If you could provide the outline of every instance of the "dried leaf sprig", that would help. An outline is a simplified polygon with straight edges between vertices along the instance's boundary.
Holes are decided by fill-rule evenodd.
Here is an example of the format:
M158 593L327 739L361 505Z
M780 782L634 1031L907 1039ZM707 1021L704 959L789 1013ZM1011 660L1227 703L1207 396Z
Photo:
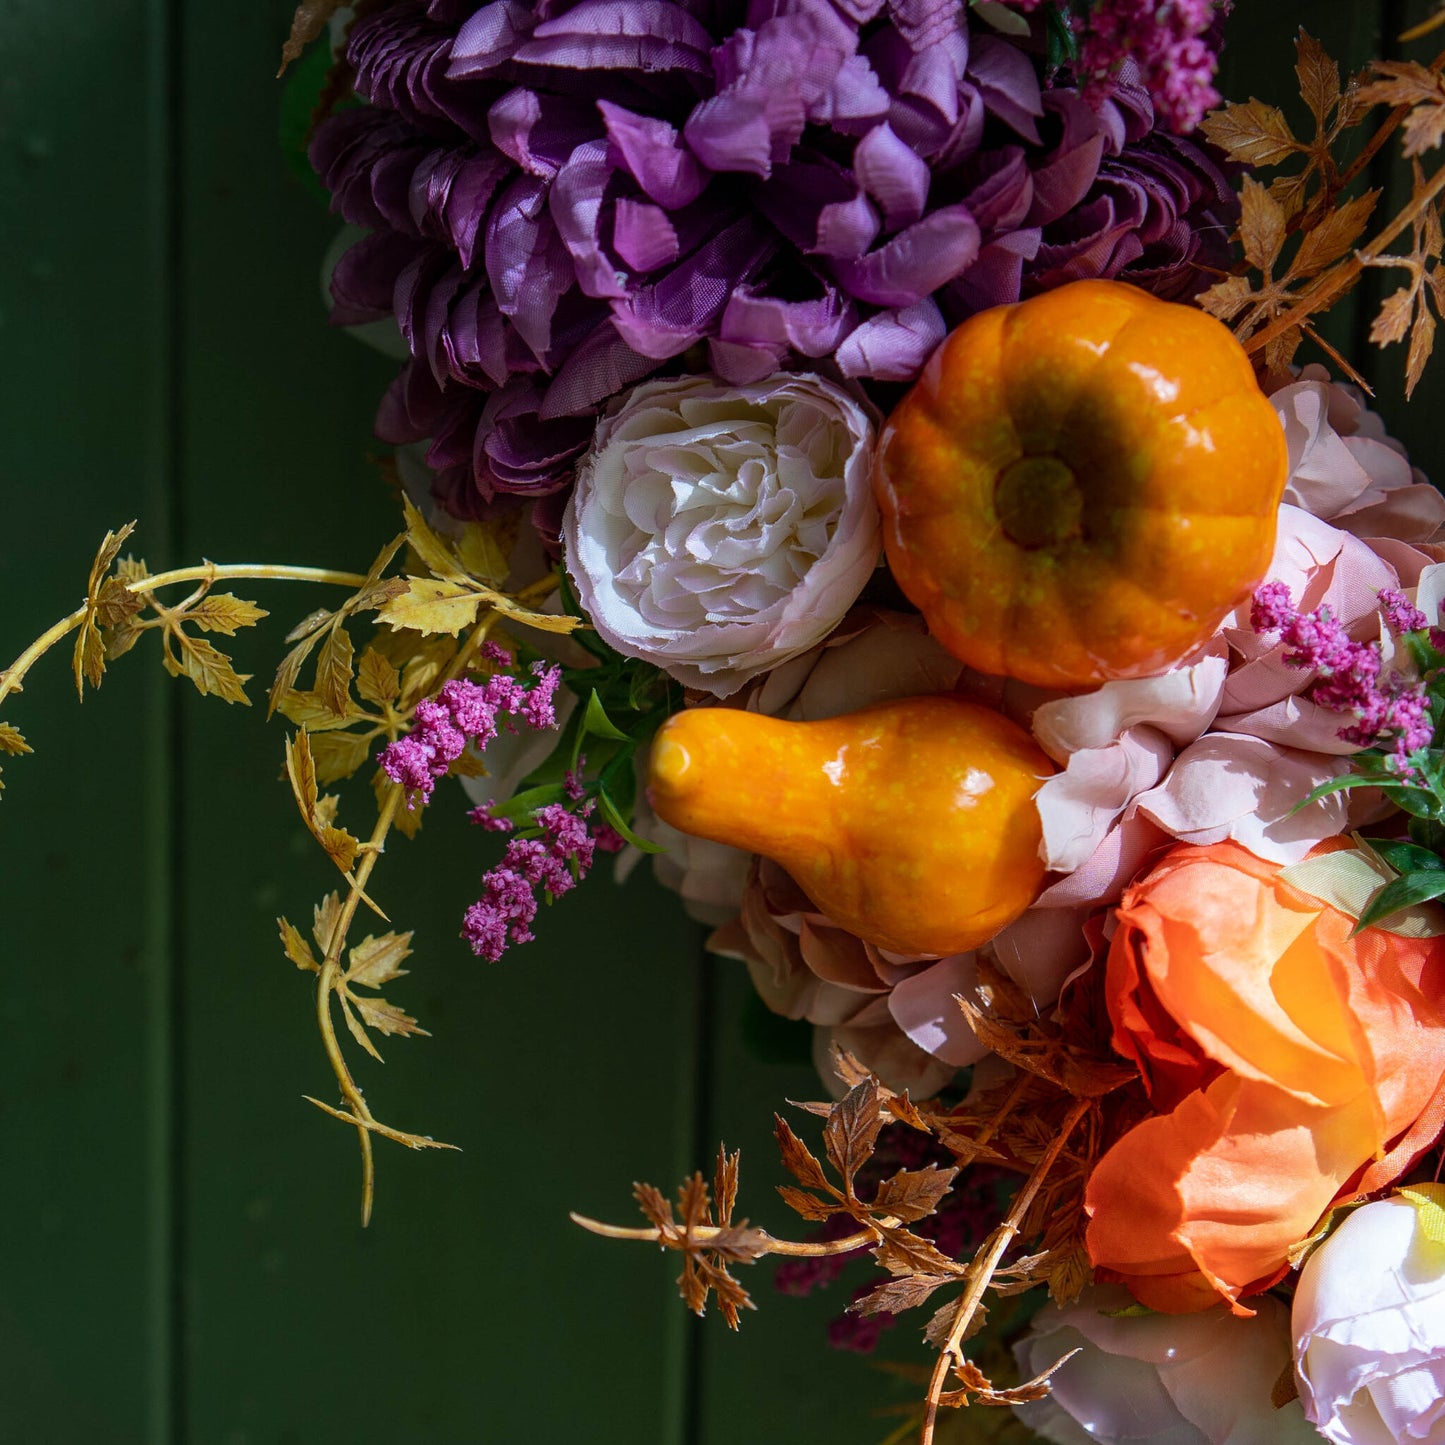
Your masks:
M1272 373L1286 370L1303 338L1314 340L1350 378L1365 385L1357 371L1317 333L1312 321L1332 308L1370 267L1404 267L1410 283L1385 299L1372 325L1370 340L1381 348L1409 337L1405 395L1412 395L1430 355L1445 282L1439 276L1442 241L1440 197L1445 188L1445 165L1427 176L1418 158L1445 141L1445 53L1427 67L1416 62L1379 62L1342 85L1339 67L1307 32L1300 30L1295 74L1316 130L1309 140L1298 139L1281 110L1254 99L1225 107L1205 119L1203 133L1236 160L1254 168L1277 167L1303 159L1301 168L1277 176L1267 187L1248 175L1242 185L1239 239L1245 264L1199 297L1202 307L1232 326L1241 341ZM1414 178L1408 202L1369 239L1359 244L1373 220L1380 192L1346 193L1397 130ZM1349 165L1339 153L1376 106L1393 107ZM1408 231L1412 248L1402 256L1389 250Z
M918 1425L920 1445L932 1445L939 1409L973 1404L1003 1406L1043 1397L1051 1376L1069 1355L1023 1385L998 1386L963 1353L963 1344L985 1320L984 1297L991 1287L1011 1294L1032 1283L1043 1253L1021 1262L1010 1279L1000 1279L1004 1257L1015 1240L1041 1231L1038 1206L1046 1184L1064 1159L1077 1126L1100 1108L1098 1095L1070 1096L1056 1085L1044 1084L1053 1099L1067 1101L1054 1129L1025 1169L1026 1177L1007 1213L967 1263L952 1259L909 1227L937 1211L959 1173L958 1167L897 1170L871 1191L859 1191L859 1172L872 1156L880 1131L891 1123L921 1129L946 1142L958 1136L959 1115L919 1105L890 1090L844 1053L835 1056L843 1080L857 1080L837 1104L803 1106L823 1116L824 1164L779 1115L775 1130L784 1163L798 1184L779 1187L783 1199L802 1217L816 1222L847 1214L860 1228L844 1237L818 1241L789 1241L732 1219L737 1187L737 1154L719 1153L716 1190L719 1208L715 1219L704 1180L696 1174L679 1190L680 1223L658 1189L640 1183L634 1191L651 1228L618 1227L573 1214L575 1222L604 1237L654 1242L685 1257L679 1283L684 1302L699 1315L713 1293L730 1327L737 1329L741 1309L755 1307L729 1267L769 1256L842 1256L866 1247L890 1278L850 1307L861 1313L900 1313L923 1303L945 1286L962 1285L962 1292L936 1313L924 1336L938 1351ZM997 1104L990 1134L1003 1136L1027 1086L1014 1081ZM972 1157L1009 1158L976 1137L966 1151ZM1081 1187L1073 1211L1081 1214Z
M386 918L366 889L392 826L414 834L421 810L407 808L403 788L376 773L377 821L365 841L338 824L339 799L320 788L354 773L383 743L394 742L410 730L418 704L452 680L488 663L482 649L500 623L556 633L573 632L580 620L538 610L557 584L550 574L512 596L500 589L507 570L508 539L496 529L473 524L453 541L437 535L408 501L405 530L383 548L367 573L267 564L204 564L151 575L143 562L119 555L135 524L107 533L90 568L84 603L33 641L0 676L0 702L20 691L35 662L74 633L72 668L78 693L102 683L107 663L130 651L147 631L160 633L161 661L171 676L187 676L202 694L249 706L244 675L208 637L229 637L269 615L252 602L214 589L223 580L301 581L346 587L351 593L339 607L314 611L286 638L293 646L278 668L270 693L270 712L279 711L298 727L285 744L285 771L302 820L346 881L345 897L333 891L315 910L312 934L321 957L288 919L278 919L282 949L299 969L316 974L316 1016L324 1048L341 1094L341 1107L310 1101L356 1128L362 1149L362 1222L370 1218L374 1194L373 1134L416 1149L452 1146L381 1123L372 1113L346 1061L334 1024L338 1011L353 1039L372 1057L381 1057L373 1036L425 1034L416 1020L376 991L406 973L399 965L410 953L411 933L369 935L348 949L348 937L361 904ZM0 720L0 753L16 757L32 751L18 727ZM358 656L349 627L369 614L380 627ZM404 546L420 565L420 573L386 574ZM463 755L448 769L455 774L481 770L476 758ZM192 590L178 602L163 601L161 591L188 584ZM306 664L312 664L309 687L299 686Z

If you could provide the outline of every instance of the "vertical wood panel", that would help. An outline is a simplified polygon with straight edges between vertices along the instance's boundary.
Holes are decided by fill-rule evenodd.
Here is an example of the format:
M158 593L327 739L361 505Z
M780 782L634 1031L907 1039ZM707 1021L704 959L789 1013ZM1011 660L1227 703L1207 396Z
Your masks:
M4 715L30 737L36 756L6 761L7 788L0 806L0 897L6 945L0 1008L0 1222L0 1388L7 1438L44 1445L99 1441L161 1445L169 1439L170 1361L167 826L167 697L153 662L121 667L99 694L77 707L64 654L48 658ZM78 6L11 0L0 12L0 330L6 357L0 394L0 485L6 503L0 545L0 667L83 596L88 562L106 527L141 518L143 548L163 552L167 543L168 273L165 7L136 0Z
M676 1441L683 1322L655 1256L586 1237L567 1220L568 1208L628 1218L634 1177L680 1177L692 1120L693 929L645 877L614 890L601 875L541 917L538 941L493 967L471 958L456 933L497 842L464 824L460 793L442 787L417 844L395 837L372 888L401 928L416 928L414 972L387 992L436 1036L383 1042L387 1066L357 1064L358 1078L382 1118L462 1145L463 1154L418 1156L382 1143L376 1223L358 1228L355 1136L300 1101L302 1093L335 1096L315 1031L309 982L282 958L274 936L278 911L300 921L338 877L304 834L279 774L282 729L252 714L186 696L184 873L186 1439L201 1445L336 1445L356 1441ZM183 551L217 557L266 556L361 567L396 527L396 513L366 456L372 413L392 366L324 324L317 275L336 226L288 175L275 146L278 89L271 77L290 3L185 8ZM263 598L280 625L238 648L260 674L275 665L280 631L325 599L273 587ZM343 801L343 821L368 826L369 787Z

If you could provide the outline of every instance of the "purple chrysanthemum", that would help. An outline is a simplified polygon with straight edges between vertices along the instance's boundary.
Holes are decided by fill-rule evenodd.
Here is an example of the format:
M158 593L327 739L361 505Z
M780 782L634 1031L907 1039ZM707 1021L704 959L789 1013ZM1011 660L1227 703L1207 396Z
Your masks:
M403 0L355 22L347 52L368 105L334 115L318 132L311 154L342 215L373 232L344 255L332 281L342 324L395 316L413 356L381 407L378 434L397 443L428 439L444 505L467 516L502 492L540 498L565 486L604 399L683 358L738 383L798 364L868 381L909 381L948 328L977 310L1077 278L1122 276L1170 297L1190 295L1206 279L1198 263L1221 263L1232 198L1218 167L1195 143L1156 131L1149 97L1126 73L1096 110L1072 90L1041 90L1038 63L1013 42L969 24L962 0L497 0L480 7L454 0Z

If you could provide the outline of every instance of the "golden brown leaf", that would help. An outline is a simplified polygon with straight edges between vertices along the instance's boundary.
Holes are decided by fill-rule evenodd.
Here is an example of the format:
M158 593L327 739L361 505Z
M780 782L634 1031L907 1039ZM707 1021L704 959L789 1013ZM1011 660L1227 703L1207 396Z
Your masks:
M363 651L357 666L357 690L362 698L380 707L388 706L396 701L400 690L400 678L397 668L382 654L373 647L367 647Z
M380 988L393 979L404 975L408 971L398 966L411 954L410 942L413 934L409 931L401 934L390 932L378 937L369 935L350 950L350 961L345 977L347 982L373 988Z
M849 1311L865 1317L881 1313L896 1315L925 1303L941 1286L957 1282L957 1276L923 1274L888 1279L847 1307Z
M184 616L203 630L233 636L239 628L253 625L270 614L254 604L228 593L209 593L185 610Z
M1369 341L1379 347L1400 342L1408 334L1413 314L1416 291L1411 287L1403 287L1385 298L1369 332Z
M1203 309L1221 321L1228 323L1249 304L1254 292L1245 276L1230 276L1204 291L1197 299Z
M915 1222L934 1213L946 1195L959 1171L952 1167L943 1169L930 1165L923 1169L914 1171L900 1170L880 1186L874 1201L875 1210L908 1222Z
M31 753L33 751L17 728L10 724L0 721L0 752L14 756Z
M1301 28L1296 42L1297 54L1296 74L1299 82L1301 95L1312 114L1318 127L1323 128L1328 114L1341 97L1341 84L1339 68L1316 39Z
M825 1221L841 1211L837 1200L824 1200L803 1190L786 1185L778 1185L777 1191L789 1208L802 1217L811 1221Z
M451 548L428 524L425 519L409 498L403 495L403 507L406 525L407 542L425 567L434 577L444 580L463 583L467 580L466 570L462 567Z
M353 704L349 704L345 713L340 715L333 712L315 691L289 691L278 700L276 710L292 722L314 736L342 728L358 722L366 722L375 725L369 714Z
M324 826L317 831L315 835L322 848L343 873L349 873L360 850L360 840L344 829L333 826Z
M294 13L289 33L282 50L278 76L284 73L287 67L301 56L310 44L322 33L330 19L348 0L301 0Z
M297 929L285 917L279 917L277 921L281 943L286 956L300 969L314 972L319 970L319 965L314 956L310 947Z
M1380 194L1379 190L1372 190L1354 198L1337 209L1327 213L1320 223L1306 232L1291 266L1292 275L1312 276L1341 257L1351 248L1362 233L1372 214Z
M825 1150L830 1161L843 1179L845 1187L850 1193L853 1177L871 1156L878 1135L885 1121L880 1105L878 1081L870 1076L851 1089L830 1111L823 1132Z
M819 1161L780 1115L775 1114L775 1137L778 1143L783 1164L801 1184L808 1188L834 1192Z
M501 587L510 571L510 557L520 531L522 512L514 511L505 514L494 521L466 523L457 545L458 558L470 576L490 586Z
M1266 187L1247 175L1244 179L1241 195L1242 210L1240 226L1240 237L1246 260L1267 277L1271 275L1286 236L1287 222L1283 208L1270 195Z
M342 916L343 908L339 895L333 891L326 896L313 910L313 937L324 956L331 951L337 927Z
M347 629L338 622L332 628L322 644L317 660L314 690L322 704L334 715L345 716L350 706L350 687L353 674L353 645Z
M357 1016L353 1006L356 1001L343 987L336 992L347 1027L352 1036L365 1051L378 1062L384 1062L383 1057L376 1045Z
M735 1151L729 1156L724 1146L720 1146L715 1168L714 1189L718 1219L721 1224L729 1224L736 1203L740 1157L740 1151Z
M118 556L121 547L136 528L136 523L133 519L117 532L107 531L91 565L87 585L87 596L94 602L97 598L103 581Z
M312 751L318 784L327 785L352 776L369 758L372 740L368 735L346 732L329 731L316 734L312 739Z
M1444 96L1431 105L1416 107L1404 121L1404 140L1402 150L1405 157L1413 158L1439 146L1445 134L1445 100Z
M420 1027L417 1020L383 999L367 995L348 995L366 1025L385 1035L416 1035L429 1037L428 1032Z
M475 625L484 596L461 584L433 579L408 578L404 592L377 608L378 619L394 629L411 629L422 633L455 635Z
M880 1242L870 1251L878 1262L891 1274L904 1276L918 1274L958 1274L955 1262L939 1251L931 1241L902 1228L888 1229Z
M289 644L305 638L314 636L337 615L334 611L319 607L308 614L285 636L284 641Z
M1205 117L1200 127L1208 140L1227 152L1232 158L1250 165L1274 165L1288 159L1291 155L1309 149L1297 141L1281 110L1255 99L1230 105Z
M145 609L147 605L146 596L132 592L126 582L118 577L113 576L106 579L99 593L96 609L96 620L105 628L117 627Z
M171 633L179 653L178 657L168 653L163 656L163 663L172 676L186 675L202 695L218 696L229 703L251 704L243 686L251 677L236 672L229 658L204 639L191 637L176 629Z
M1406 398L1409 399L1423 374L1425 366L1433 350L1436 324L1427 307L1421 304L1411 333L1406 368Z

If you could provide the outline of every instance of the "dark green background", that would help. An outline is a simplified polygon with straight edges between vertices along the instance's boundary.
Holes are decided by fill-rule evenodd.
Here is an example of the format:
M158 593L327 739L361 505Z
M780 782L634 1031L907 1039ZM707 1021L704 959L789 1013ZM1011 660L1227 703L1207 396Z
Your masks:
M600 876L543 918L542 941L491 967L471 959L455 932L487 859L457 807L434 807L419 844L398 843L375 877L379 896L417 937L413 976L388 992L436 1036L390 1043L386 1068L358 1064L359 1079L382 1118L462 1145L463 1154L416 1156L382 1144L377 1222L358 1228L355 1138L300 1100L334 1091L314 1033L310 988L278 952L274 915L302 920L335 877L303 832L279 775L281 729L171 682L142 648L79 708L58 655L6 711L37 751L8 765L0 822L0 1441L7 1445L381 1445L385 1442L694 1445L873 1445L890 1427L871 1407L906 1395L825 1346L822 1322L842 1301L774 1297L762 1269L750 1280L763 1308L732 1338L715 1317L697 1327L672 1296L673 1265L647 1248L600 1243L567 1223L569 1207L631 1223L630 1182L645 1177L669 1189L723 1137L744 1149L743 1212L780 1226L770 1109L818 1090L807 1069L760 1062L741 1041L746 985L733 966L704 963L699 932L645 876L618 889ZM205 558L364 566L395 520L368 456L370 418L390 365L324 324L318 266L336 227L288 171L275 142L280 89L272 77L290 0L0 0L0 597L0 663L77 602L101 532L138 517L135 549L157 569ZM1430 7L1359 0L1239 0L1227 93L1284 96L1298 21L1357 63ZM1435 460L1442 364L1407 412L1398 401L1399 355L1379 367L1383 410L1427 471ZM323 599L299 587L250 590L275 616L236 647L241 668L268 675L284 628ZM1333 319L1335 338L1365 356L1356 309Z

